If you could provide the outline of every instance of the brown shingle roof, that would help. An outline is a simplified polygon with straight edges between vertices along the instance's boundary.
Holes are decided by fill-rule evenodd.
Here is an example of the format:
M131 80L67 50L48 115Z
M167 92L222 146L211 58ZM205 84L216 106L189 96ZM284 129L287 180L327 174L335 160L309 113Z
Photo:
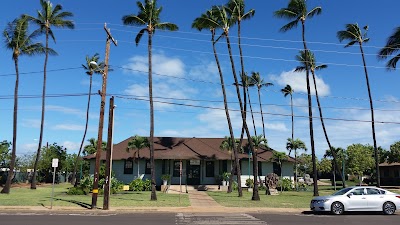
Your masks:
M224 139L225 138L199 138L161 137L154 137L154 154L155 159L205 159L228 160L233 159L233 153L232 155L227 151L221 150L219 147ZM128 142L134 137L131 137L119 143L114 145L113 152L113 160L120 160L137 157L138 154L138 150L133 150L127 151ZM265 150L259 150L259 154L258 161L270 161L273 153L272 149ZM149 159L150 157L149 148L144 148L139 151L139 157ZM239 159L247 159L249 155L245 154L239 154ZM85 156L85 159L95 159L95 154ZM103 152L101 156L101 160L105 160L105 153ZM243 143L247 142L245 139Z

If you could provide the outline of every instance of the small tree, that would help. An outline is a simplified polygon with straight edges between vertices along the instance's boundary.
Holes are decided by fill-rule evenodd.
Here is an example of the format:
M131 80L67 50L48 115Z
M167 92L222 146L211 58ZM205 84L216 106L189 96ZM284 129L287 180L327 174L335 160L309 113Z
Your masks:
M362 180L362 176L367 170L371 170L374 166L375 161L373 157L374 152L372 146L359 144L353 144L349 146L348 146L346 151L348 156L348 167L351 173L356 174L359 176L360 186Z
M289 152L289 155L291 151L294 151L295 155L295 186L297 191L298 184L297 186L297 182L298 170L297 172L298 166L297 152L299 149L303 149L304 151L308 151L307 150L305 143L299 139L296 139L294 140L290 138L288 138L287 141L286 148Z
M138 173L140 173L139 169L140 149L147 148L149 147L149 142L147 137L143 137L136 135L128 142L128 146L126 150L127 151L129 152L132 148L133 149L137 150L137 152L134 152L134 154L133 158L136 158L137 162L137 178L139 178L140 174Z

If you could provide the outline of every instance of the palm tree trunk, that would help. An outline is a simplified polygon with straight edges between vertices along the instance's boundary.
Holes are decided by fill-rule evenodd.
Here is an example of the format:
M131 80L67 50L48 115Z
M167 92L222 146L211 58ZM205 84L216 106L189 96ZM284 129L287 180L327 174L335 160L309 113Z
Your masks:
M311 69L313 80L314 87L315 91L316 99L318 106L320 118L321 123L325 138L327 142L328 146L329 149L331 150L333 158L333 161L335 169L334 172L337 168L338 171L340 171L337 163L337 156L335 150L333 149L328 136L324 122L321 105L320 102L318 94L317 85L316 83L315 72L313 69ZM340 176L342 179L342 183L344 189L345 187L345 181L342 177L342 175L341 173ZM336 186L336 183L335 184Z
M242 50L241 43L241 21L239 18L237 22L238 24L238 44L240 56L241 68L242 78L242 80L245 74L244 63ZM246 120L247 118L247 108L246 89L246 85L248 84L241 84L243 85L242 89L243 87L244 113ZM244 133L245 132L243 124L242 123L242 127L240 139L239 146L242 146L242 144Z
M13 175L14 177L14 171L16 159L16 155L17 135L17 126L18 106L18 97L19 79L18 60L18 56L16 56L15 58L14 56L14 61L16 73L16 77L14 93L14 101L13 122L13 132L12 149L12 153L9 171L5 185L1 192L1 193L5 193L9 195L11 186Z
M305 22L306 21L302 20L302 34L303 44L306 55L305 59L306 63L306 75L307 91L308 97L309 117L309 123L310 139L312 154L313 174L313 176L314 196L319 196L318 189L317 180L317 174L316 159L314 141L313 125L312 110L311 92L310 88L309 73L308 51L308 50L305 38Z
M212 34L212 40L214 56L216 61L220 77L221 87L223 93L224 103L224 107L229 129L231 140L235 140L232 126L227 101L226 93L223 75L218 56L216 50L214 38L215 38L215 32L213 29ZM235 143L234 142L233 149L235 164L233 167L236 171L238 187L238 196L241 197L243 196L242 192L241 179L241 172L239 164L238 151ZM233 191L232 190L232 180L230 178L230 182L228 188L228 193ZM233 177L233 173L231 173L231 178ZM231 171L234 172L234 170Z
M44 126L45 106L46 85L47 73L48 52L48 46L49 32L49 28L46 28L46 44L44 68L43 84L42 97L41 118L40 133L38 147L34 166L34 170L31 185L31 189L36 189L36 185L37 169L40 156L41 152L43 138Z
M264 120L262 106L260 94L260 89L258 86L257 90L258 88L258 94L260 109L262 121L263 131L263 135L264 139L266 139L265 130Z
M376 177L377 187L380 187L380 178L379 159L379 153L377 147L375 130L374 113L372 98L372 96L370 88L368 73L366 65L366 63L363 49L361 43L359 43L360 49L362 56L363 63L366 80L368 91L370 105L371 113L371 123L373 140L374 148L375 163L376 169Z
M246 133L249 144L252 151L254 152L254 148L249 130L247 124L243 109L242 101L240 93L239 85L233 58L230 42L229 36L227 32L225 32L226 39L231 63L231 68L233 73L235 84L238 99L241 112L242 120ZM258 191L258 181L254 180L254 186L252 200L260 200L259 194ZM254 161L253 159L253 166L257 168L257 159L256 157ZM257 176L257 173L253 174ZM253 158L254 160L254 155Z
M249 102L249 105L251 113L252 120L254 132L255 134L255 136L257 136L257 132L256 130L254 116L253 112L252 107L250 96L248 88L246 88Z
M91 98L92 82L92 75L90 75L90 80L88 96L88 100L86 114L86 120L84 133L82 139L78 153L77 158L76 158L73 172L72 177L71 183L76 184L73 186L77 186L77 180L76 178L77 168L80 161L80 155L83 147L87 132L88 127L89 115Z
M150 142L149 140L150 148L150 154L151 176L151 181L152 185L151 190L151 198L152 202L157 200L156 191L155 169L154 150L154 113L152 87L152 35L153 35L152 31L148 31L148 51L149 57L148 61L149 65L149 91L150 113Z

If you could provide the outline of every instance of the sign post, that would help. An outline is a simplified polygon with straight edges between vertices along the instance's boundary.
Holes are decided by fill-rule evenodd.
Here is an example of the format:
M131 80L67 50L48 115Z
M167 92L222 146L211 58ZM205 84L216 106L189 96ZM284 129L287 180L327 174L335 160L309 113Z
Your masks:
M53 203L54 191L55 177L56 169L58 166L58 160L59 162L58 158L53 158L52 161L52 167L54 168L53 173L53 179L52 190L51 201L51 205L50 209L52 209Z

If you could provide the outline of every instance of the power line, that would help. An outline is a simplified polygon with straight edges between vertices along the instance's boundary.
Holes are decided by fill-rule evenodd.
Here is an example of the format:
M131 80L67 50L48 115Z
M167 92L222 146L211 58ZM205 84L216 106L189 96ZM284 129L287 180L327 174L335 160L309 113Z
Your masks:
M187 104L162 101L154 100L154 102L159 103L172 105L185 106L189 107L206 109L219 110L226 110L223 108L206 106ZM364 120L346 119L342 118L322 117L326 120L340 121L355 122L361 122L370 123L373 122L368 120ZM114 97L123 99L134 100L145 101L149 101L148 99L136 98L135 97L131 98L120 96L114 96ZM263 113L263 115L280 116L291 117L292 115L291 114L273 113ZM400 124L400 122L379 121L374 121L374 123L381 124ZM310 118L309 116L295 115L294 116L294 117L301 118ZM236 109L231 109L228 111L233 111L240 112L240 110ZM314 119L320 119L320 117L311 117Z

